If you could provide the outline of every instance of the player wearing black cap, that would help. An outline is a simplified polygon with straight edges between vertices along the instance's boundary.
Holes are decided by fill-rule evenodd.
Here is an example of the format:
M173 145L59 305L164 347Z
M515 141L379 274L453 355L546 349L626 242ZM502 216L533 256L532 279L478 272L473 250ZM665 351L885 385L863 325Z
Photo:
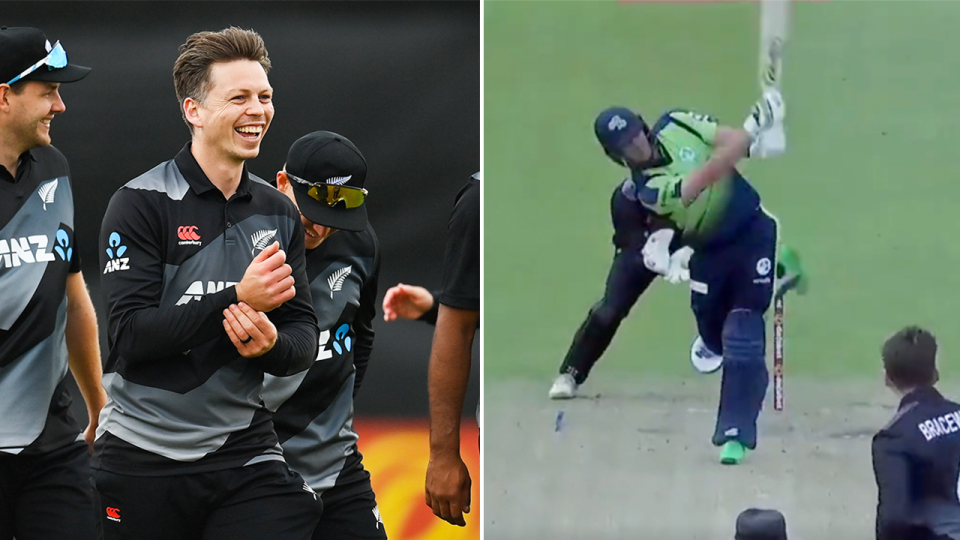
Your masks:
M387 539L368 472L364 469L353 424L354 400L367 368L374 341L373 322L380 264L379 242L371 224L367 221L365 180L368 172L364 156L350 140L336 133L317 131L301 137L290 147L284 169L277 174L277 187L299 207L306 237L306 270L314 310L321 330L318 356L309 371L289 377L265 376L263 398L274 414L274 425L287 461L323 499L324 513L312 536L316 540Z
M960 540L960 408L960 404L946 398L934 388L939 376L936 365L938 346L935 337L925 329L911 326L898 331L883 344L882 356L887 386L901 397L899 408L891 421L874 436L872 447L873 463L878 492L876 523L876 540Z
M0 492L0 540L37 540L54 538L91 539L96 536L89 479L89 449L106 396L100 383L102 374L95 312L82 275L74 233L74 209L70 171L66 158L51 143L51 120L66 109L59 93L59 84L77 81L88 75L90 68L69 64L66 53L59 41L52 45L40 29L4 27L0 28L0 276ZM90 422L84 434L69 411L71 400L64 381L69 366L85 399Z

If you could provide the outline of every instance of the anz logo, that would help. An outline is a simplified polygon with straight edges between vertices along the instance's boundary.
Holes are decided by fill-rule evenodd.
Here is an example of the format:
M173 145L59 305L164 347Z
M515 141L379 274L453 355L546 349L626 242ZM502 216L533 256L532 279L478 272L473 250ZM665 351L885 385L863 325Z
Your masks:
M222 291L225 288L235 286L238 282L226 281L207 281L205 290L203 281L195 281L188 286L188 288L175 305L182 305L194 300L200 300L204 294L211 294Z
M129 258L122 257L127 248L122 243L120 235L116 232L112 232L108 239L108 243L109 247L105 250L109 258L105 265L103 274L113 273L112 272L129 270Z
M70 245L70 238L67 232L62 229L58 229L56 236L57 245L54 246L54 251L63 261L72 261L72 253L73 249Z
M14 268L26 264L42 263L55 261L57 257L52 253L48 251L50 244L49 238L45 235L30 235L32 236L6 239L0 239L0 268ZM56 234L57 244L53 248L54 252L64 261L70 261L72 257L72 251L69 234L64 229L59 229Z
M338 356L351 351L353 343L350 333L350 324L342 324L337 328L331 345ZM330 330L323 330L319 337L319 349L316 361L331 359L334 355L330 349L327 349L327 345L330 340Z

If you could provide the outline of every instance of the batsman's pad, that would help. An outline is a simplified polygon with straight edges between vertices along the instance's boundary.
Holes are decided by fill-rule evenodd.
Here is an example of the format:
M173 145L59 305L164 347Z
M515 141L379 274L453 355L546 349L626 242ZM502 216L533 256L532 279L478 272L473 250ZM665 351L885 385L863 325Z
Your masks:
M765 346L765 332L766 326L762 314L754 310L740 309L734 309L727 316L722 333L724 361L726 365L737 365L764 364Z
M778 510L751 508L744 511L738 516L736 523L735 540L787 540L785 517Z

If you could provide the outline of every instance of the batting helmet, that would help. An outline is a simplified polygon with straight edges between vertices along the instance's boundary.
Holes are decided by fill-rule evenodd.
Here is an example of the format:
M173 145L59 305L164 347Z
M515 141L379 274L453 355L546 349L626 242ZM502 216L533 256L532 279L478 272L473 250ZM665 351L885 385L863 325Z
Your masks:
M608 157L617 163L623 165L622 148L630 143L638 134L649 132L648 128L642 117L625 107L611 107L599 113L594 123L594 130L597 138Z
M737 517L736 524L735 540L787 540L785 517L777 510L751 508L744 511Z

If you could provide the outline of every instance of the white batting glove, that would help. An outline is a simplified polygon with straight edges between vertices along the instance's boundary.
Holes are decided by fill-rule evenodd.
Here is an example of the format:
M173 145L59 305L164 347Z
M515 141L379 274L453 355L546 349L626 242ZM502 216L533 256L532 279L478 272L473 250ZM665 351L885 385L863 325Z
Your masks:
M784 124L786 110L785 103L782 94L777 90L772 88L766 90L762 93L761 97L754 105L750 114L745 121L743 126L744 130L748 132L752 138L756 139L763 132L771 128L776 124Z
M666 275L669 269L671 259L669 248L675 233L673 229L666 228L657 231L650 234L642 250L644 265L651 271L661 275Z
M786 134L782 123L777 123L762 132L753 141L749 150L749 157L753 159L760 159L776 157L785 153L786 149Z
M690 277L689 266L689 261L694 251L692 248L686 246L676 251L670 258L669 267L665 277L667 281L673 284L689 281Z

